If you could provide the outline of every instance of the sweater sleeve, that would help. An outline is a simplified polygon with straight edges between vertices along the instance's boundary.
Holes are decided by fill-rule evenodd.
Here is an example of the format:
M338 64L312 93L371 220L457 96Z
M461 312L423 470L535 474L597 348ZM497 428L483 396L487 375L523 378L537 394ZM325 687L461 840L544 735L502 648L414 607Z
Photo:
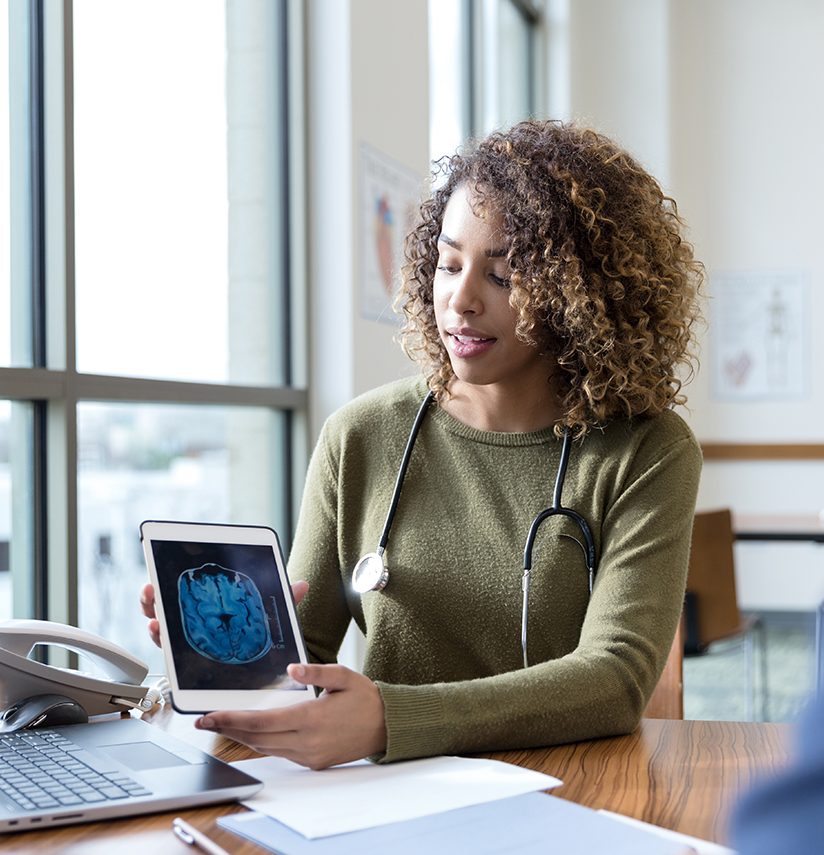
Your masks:
M685 585L692 525L702 454L692 435L681 437L645 460L642 448L604 515L598 571L576 650L565 656L506 673L457 682L417 685L378 684L385 705L388 742L384 762L428 755L541 746L627 733L637 725L663 667L679 620Z
M305 580L309 582L309 590L297 609L310 661L327 664L336 662L339 648L351 619L351 614L341 579L337 538L337 479L333 473L329 458L327 424L322 432L309 463L297 528L288 563L288 573L292 581Z

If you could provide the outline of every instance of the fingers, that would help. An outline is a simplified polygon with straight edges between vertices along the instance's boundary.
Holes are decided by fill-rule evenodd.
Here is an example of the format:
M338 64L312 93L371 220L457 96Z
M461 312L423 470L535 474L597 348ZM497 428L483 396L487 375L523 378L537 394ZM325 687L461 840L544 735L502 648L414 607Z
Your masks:
M156 646L161 647L159 631L159 623L156 618L155 605L155 594L152 584L147 584L141 589L140 598L140 605L142 612L149 620L147 627L151 639Z
M156 618L155 607L155 595L153 587L151 584L147 584L141 589L140 600L141 609L144 615L149 618Z
M305 596L309 588L308 582L302 580L292 583L291 587L294 600L296 604L299 604Z
M287 674L301 684L316 686L331 692L344 690L350 686L353 673L350 669L339 665L309 664L290 664L287 668Z
M317 769L380 753L385 750L387 741L383 701L376 685L365 676L339 665L313 665L294 663L287 668L290 676L301 683L316 685L326 689L319 698L282 708L265 710L214 711L206 714L195 722L196 729L213 731L248 746L261 753L278 755L310 768Z
M271 733L262 731L255 731L237 730L229 728L221 728L219 732L220 736L230 739L247 746L262 754L270 754L290 758L300 749L301 738L293 731Z
M247 738L237 740L248 743L248 737L262 733L275 734L295 731L304 716L299 712L294 712L304 705L302 704L278 710L265 710L217 711L208 713L195 721L196 729L219 731L222 735L245 734Z

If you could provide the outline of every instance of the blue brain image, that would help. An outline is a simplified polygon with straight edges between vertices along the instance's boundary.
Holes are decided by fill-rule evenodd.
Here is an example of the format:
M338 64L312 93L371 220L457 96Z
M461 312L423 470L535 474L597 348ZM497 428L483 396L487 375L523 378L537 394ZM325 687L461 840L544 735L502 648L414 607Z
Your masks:
M178 596L185 636L191 647L203 656L215 661L228 664L243 664L253 662L264 656L272 645L268 619L259 590L249 576L213 563L209 563L184 571L178 579Z

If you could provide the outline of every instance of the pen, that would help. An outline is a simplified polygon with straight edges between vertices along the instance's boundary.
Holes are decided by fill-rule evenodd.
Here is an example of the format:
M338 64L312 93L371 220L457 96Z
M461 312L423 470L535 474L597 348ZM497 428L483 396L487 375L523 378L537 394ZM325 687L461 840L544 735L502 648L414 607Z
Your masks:
M179 817L176 817L173 821L172 826L174 834L181 840L188 845L193 846L211 855L229 855L228 852L204 834Z

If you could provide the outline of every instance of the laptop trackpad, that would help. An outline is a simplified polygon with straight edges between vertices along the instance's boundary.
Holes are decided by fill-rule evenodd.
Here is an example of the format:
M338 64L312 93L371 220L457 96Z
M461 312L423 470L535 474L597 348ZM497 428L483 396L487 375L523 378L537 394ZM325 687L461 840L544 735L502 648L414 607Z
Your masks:
M169 752L150 742L141 742L139 743L112 745L98 748L98 751L104 752L118 762L135 771L140 771L182 765L191 765L188 761Z

